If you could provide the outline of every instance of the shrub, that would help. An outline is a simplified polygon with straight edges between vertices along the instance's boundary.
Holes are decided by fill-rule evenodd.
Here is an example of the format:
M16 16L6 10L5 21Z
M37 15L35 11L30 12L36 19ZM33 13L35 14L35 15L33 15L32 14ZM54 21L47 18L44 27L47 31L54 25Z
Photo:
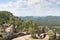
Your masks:
M0 37L0 40L6 40L4 39Z
M50 36L53 36L54 34L55 33L51 30L50 30L46 33Z

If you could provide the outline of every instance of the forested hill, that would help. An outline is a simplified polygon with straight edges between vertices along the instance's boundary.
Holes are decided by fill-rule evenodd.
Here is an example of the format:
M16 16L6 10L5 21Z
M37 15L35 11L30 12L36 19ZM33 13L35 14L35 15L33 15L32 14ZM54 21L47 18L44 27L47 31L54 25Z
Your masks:
M21 19L26 20L31 20L40 24L41 25L50 25L53 26L51 25L55 26L53 25L57 26L55 25L59 26L60 24L60 16L49 16L41 17L37 16L35 17L31 16L28 16L24 17L20 17Z
M15 19L16 20L20 21L20 18L15 16L10 12L6 11L0 11L0 25L5 24L3 23L7 23L14 24Z
M13 17L12 13L11 13L7 11L0 11L0 24L2 24L9 21L11 17Z

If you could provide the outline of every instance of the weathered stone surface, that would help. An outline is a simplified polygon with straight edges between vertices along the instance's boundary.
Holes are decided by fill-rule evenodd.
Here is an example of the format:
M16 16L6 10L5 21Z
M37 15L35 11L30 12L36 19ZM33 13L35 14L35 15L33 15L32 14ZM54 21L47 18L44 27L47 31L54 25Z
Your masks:
M10 40L14 38L26 35L28 34L25 32L17 32L16 34L15 30L16 31L14 26L9 24L3 24L2 31L4 32L2 34L3 38L7 39L5 40Z
M7 38L14 33L13 27L15 26L8 24L3 24L2 27L2 34L3 38Z
M31 35L24 35L26 36L18 37L11 40L49 40L49 36L48 35L43 39L35 39L31 38Z

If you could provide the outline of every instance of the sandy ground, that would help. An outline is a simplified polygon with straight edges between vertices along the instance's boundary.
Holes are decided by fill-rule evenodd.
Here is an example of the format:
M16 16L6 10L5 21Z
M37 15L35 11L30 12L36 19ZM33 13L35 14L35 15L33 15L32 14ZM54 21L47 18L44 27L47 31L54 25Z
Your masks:
M49 40L49 36L48 35L43 39L35 39L31 38L31 35L26 35L24 36L12 39L13 40Z

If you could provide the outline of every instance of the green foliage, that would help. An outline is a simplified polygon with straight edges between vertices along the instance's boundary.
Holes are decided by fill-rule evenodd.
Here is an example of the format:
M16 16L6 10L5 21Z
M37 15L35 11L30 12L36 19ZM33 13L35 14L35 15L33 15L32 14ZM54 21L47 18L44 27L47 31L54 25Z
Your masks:
M29 31L33 38L36 38L36 33L35 29L34 29L30 27L29 30Z
M57 31L60 35L60 26L49 26L49 28L53 30L54 29L56 29L56 33Z
M55 33L51 30L50 30L46 33L50 36L53 36L54 34Z
M6 23L11 19L9 18L13 16L12 13L11 13L7 11L0 11L0 24Z
M0 40L6 40L4 39L0 37Z
M54 40L53 36L50 36L49 40Z

